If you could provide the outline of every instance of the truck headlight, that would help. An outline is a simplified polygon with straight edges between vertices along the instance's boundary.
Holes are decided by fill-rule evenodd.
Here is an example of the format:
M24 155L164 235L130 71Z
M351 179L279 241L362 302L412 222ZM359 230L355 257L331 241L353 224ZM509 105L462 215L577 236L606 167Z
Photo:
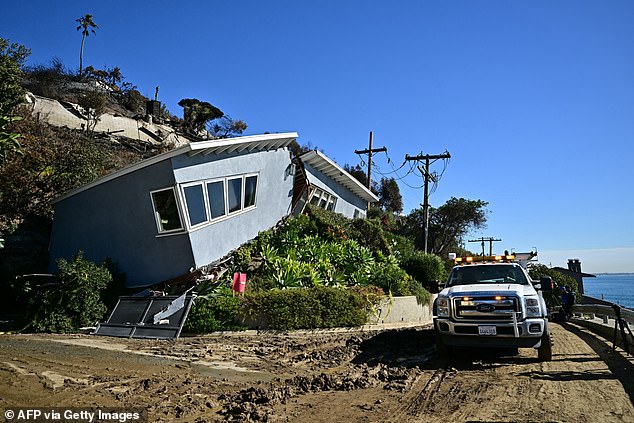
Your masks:
M537 317L541 316L541 310L539 304L539 302L537 298L526 298L525 301L526 305L527 317Z
M437 305L437 310L438 316L446 317L449 316L449 299L446 297L438 297L436 305Z

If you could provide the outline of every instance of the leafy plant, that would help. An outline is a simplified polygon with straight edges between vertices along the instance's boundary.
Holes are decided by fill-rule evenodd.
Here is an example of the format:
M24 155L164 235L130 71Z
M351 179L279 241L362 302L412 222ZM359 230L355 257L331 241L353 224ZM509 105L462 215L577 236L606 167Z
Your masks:
M0 37L0 115L11 115L15 108L20 104L24 102L25 95L25 91L21 84L23 73L21 68L30 54L30 49L16 43L11 43L6 39Z
M60 284L50 287L41 287L25 286L25 295L29 296L26 314L28 325L24 328L36 332L46 332L69 333L74 332L81 327L93 325L105 316L107 309L101 297L103 292L108 286L112 280L112 276L108 269L85 259L81 251L69 262L63 259L58 260L58 270L57 277Z
M206 333L215 331L238 330L244 330L247 328L243 324L239 323L244 301L241 297L235 297L230 293L230 289L225 286L217 292L215 296L198 297L194 300L194 304L189 312L188 317L184 326L184 331L191 333Z
M401 260L402 268L407 271L407 273L427 287L432 287L432 285L437 285L436 281L442 281L445 277L445 271L443 262L438 256L430 254L426 254L418 250Z
M101 115L105 112L106 102L106 95L102 92L94 90L87 92L79 98L78 104L84 109L87 115L87 132L93 132L99 120Z
M6 126L22 119L18 116L14 117L9 117L0 115L0 164L4 163L5 159L12 153L21 153L21 146L18 139L21 135L18 133L7 132Z
M265 320L269 328L282 330L356 326L366 324L368 317L368 299L354 291L344 289L320 286L306 289L292 289L284 290L276 289L247 296L246 312L253 316Z

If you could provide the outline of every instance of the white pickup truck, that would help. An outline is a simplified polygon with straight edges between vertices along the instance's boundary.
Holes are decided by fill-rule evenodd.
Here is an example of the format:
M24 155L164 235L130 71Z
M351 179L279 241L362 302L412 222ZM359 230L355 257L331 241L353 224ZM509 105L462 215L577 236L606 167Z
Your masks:
M445 285L434 302L433 309L434 326L437 333L437 346L440 354L449 350L452 346L475 347L513 348L528 347L537 348L540 361L552 361L552 342L548 322L546 304L541 291L552 290L552 282L550 278L543 278L539 281L533 281L523 267L513 261L513 256L498 256L488 261L481 261L458 265L453 268Z

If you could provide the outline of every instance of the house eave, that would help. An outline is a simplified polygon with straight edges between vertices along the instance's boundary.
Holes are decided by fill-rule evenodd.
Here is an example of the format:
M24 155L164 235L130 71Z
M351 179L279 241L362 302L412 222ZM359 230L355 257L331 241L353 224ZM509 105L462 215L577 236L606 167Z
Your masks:
M308 164L315 169L334 180L364 200L370 202L376 202L380 199L366 187L362 185L359 181L347 172L335 162L317 150L312 150L301 155L299 159L303 162Z

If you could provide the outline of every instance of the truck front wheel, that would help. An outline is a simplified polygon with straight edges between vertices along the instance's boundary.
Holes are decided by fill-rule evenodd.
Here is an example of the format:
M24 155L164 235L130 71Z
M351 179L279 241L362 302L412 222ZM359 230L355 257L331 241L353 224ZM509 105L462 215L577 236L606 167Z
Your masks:
M436 337L436 350L439 357L448 357L452 355L453 350L452 346L449 346L445 344L443 339L441 335L437 334Z
M552 338L550 332L545 332L541 339L541 344L538 350L538 357L541 362L547 361L552 361Z

